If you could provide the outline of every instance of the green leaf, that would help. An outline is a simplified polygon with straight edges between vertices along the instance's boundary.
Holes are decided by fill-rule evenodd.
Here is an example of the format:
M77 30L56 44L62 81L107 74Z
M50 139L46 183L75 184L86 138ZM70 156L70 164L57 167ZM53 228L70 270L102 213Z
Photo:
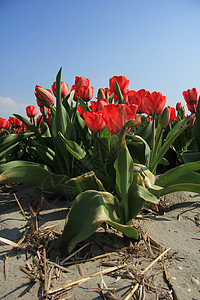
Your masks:
M67 94L69 95L65 95L67 96L63 99L63 104L66 108L65 104L67 103L67 106L68 108L72 106L74 94L75 92L75 90L73 90L69 93Z
M194 126L194 134L196 143L199 151L200 151L200 101L198 101L197 109L195 115L196 119L195 117Z
M200 152L198 152L186 151L181 154L183 155L181 155L184 162L185 163L200 161Z
M11 146L14 145L19 142L26 138L33 136L33 133L20 133L16 134L10 134L3 137L0 137L0 152L1 152Z
M61 96L61 74L62 68L60 68L56 78L56 113L55 118L56 128L56 132L60 131L67 139L70 139L71 135L71 124L69 116L67 112L62 103Z
M162 190L158 191L153 191L154 194L158 197L159 197L172 193L180 191L186 191L191 192L200 193L200 187L199 182L197 183L188 183L183 182L178 184L175 183L169 186L163 188Z
M104 221L114 227L118 229L128 236L136 239L138 238L138 234L136 229L130 226L120 224L118 215L119 205L118 200L111 194L107 192L98 192L94 190L90 190L82 193L76 198L70 211L67 217L66 222L63 233L61 243L61 248L62 254L64 257L67 253L71 253L74 249L77 243L84 240L97 230L101 225Z
M150 155L151 151L149 146L145 140L141 137L137 135L131 136L130 134L128 137L127 145L131 155L134 161L145 165L148 167L148 166L150 159Z
M87 154L84 149L81 148L76 142L68 140L63 136L61 132L58 132L58 133L60 136L65 145L66 145L67 149L75 158L79 160L83 159L86 155Z
M0 176L0 184L11 183L20 183L29 184L35 186L44 190L50 191L64 195L67 195L66 187L63 183L67 181L69 178L68 176L60 174L55 174L47 170L46 166L41 167L41 165L35 163L25 162L15 162L8 163L11 167L9 169L7 164L3 165L6 169ZM13 167L14 163L17 165ZM3 166L0 167L3 168Z
M117 80L116 82L116 87L117 95L117 99L119 104L126 104L125 100L124 99L119 86Z
M91 111L91 110L87 104L78 96L77 95L77 99L80 104L82 109L84 110L82 111Z
M72 178L66 181L64 184L67 190L70 191L71 189L71 194L72 198L73 198L78 195L78 194L87 190L105 191L105 190L100 180L98 179L93 171L90 171L74 178Z
M154 156L150 165L150 170L154 173L155 173L157 166L168 150L173 143L176 138L186 129L186 126L184 126L191 117L192 116L189 116L184 119L178 122L172 129L168 134L163 144L160 148L155 156Z
M49 169L46 165L34 163L35 162L26 161L16 160L14 161L13 161L6 163L0 165L0 173L1 173L12 168L17 167L22 167L37 166L46 170L50 170Z
M25 124L30 131L34 132L36 137L40 139L41 138L41 134L40 132L35 125L34 125L29 121L25 118L17 114L13 114L14 116Z
M155 184L164 188L169 186L175 184L179 177L182 178L185 176L186 183L188 178L189 181L189 176L192 172L200 170L200 161L196 161L198 162L193 162L182 165L179 166L169 170L162 175L158 178L156 180Z
M124 223L126 223L128 219L128 191L132 183L133 179L133 171L134 167L132 158L126 144L125 137L128 130L132 124L134 122L130 121L129 120L122 128L119 135L119 148L116 161L115 160L114 167L116 171L116 185L119 196L120 194L121 200L121 218L125 219L124 220Z

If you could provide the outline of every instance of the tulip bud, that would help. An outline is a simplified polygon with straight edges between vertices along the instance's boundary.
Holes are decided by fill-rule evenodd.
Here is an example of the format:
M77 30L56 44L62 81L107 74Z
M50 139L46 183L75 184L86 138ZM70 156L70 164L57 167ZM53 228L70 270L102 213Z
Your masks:
M69 92L69 88L68 84L62 81L61 84L61 97L64 98ZM56 98L56 81L55 81L52 86L52 90Z
M94 90L94 88L90 86L86 87L88 86L81 86L78 91L79 95L79 96L82 100L87 102L91 100L93 96Z
M53 105L55 101L52 93L49 89L45 89L38 85L36 85L35 90L35 94L37 98L37 102L40 107L42 106L42 104L41 102L47 103L45 104L49 105Z
M98 90L97 97L98 100L102 99L106 99L105 94L102 88L101 88Z
M183 106L182 102L177 102L176 106L176 110L179 111L183 108Z
M26 107L26 111L27 115L29 118L34 117L38 114L37 107L33 105L30 105Z
M170 112L168 107L166 107L161 114L159 118L159 122L162 128L166 127L169 123L170 119Z

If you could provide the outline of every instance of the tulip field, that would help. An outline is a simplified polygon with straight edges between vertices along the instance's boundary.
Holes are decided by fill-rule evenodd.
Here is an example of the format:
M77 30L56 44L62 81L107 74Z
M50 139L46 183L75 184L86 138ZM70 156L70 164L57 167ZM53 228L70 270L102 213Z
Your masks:
M178 191L188 191L200 193L200 107L197 88L187 89L181 94L190 114L186 115L184 105L180 102L176 103L176 107L166 106L167 98L160 92L150 92L144 89L137 91L128 89L130 81L124 76L115 76L109 79L109 88L99 88L96 96L88 78L76 76L75 83L70 89L67 83L61 80L61 68L50 90L37 85L35 87L36 105L29 105L26 109L27 118L15 114L7 119L0 117L0 184L11 183L21 183L33 185L46 191L50 191L64 196L72 202L72 207L67 217L61 240L61 248L63 256L72 252L78 243L85 239L93 233L105 222L123 233L126 237L134 240L138 240L138 232L131 222L146 204L158 204L161 196Z

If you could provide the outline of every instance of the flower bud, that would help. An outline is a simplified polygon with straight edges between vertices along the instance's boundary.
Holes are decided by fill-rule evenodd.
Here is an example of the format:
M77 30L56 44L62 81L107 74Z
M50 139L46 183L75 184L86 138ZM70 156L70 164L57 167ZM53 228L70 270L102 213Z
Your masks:
M169 123L170 119L170 112L168 107L166 107L161 114L159 118L159 122L162 128L166 127Z
M43 102L47 104L48 105L54 105L55 100L54 99L52 92L48 89L45 89L38 85L36 85L35 90L35 94L37 98L37 100L38 106L42 107L44 105L40 102Z
M26 113L29 118L34 117L38 114L37 107L33 105L30 105L26 107Z
M61 97L64 98L69 92L69 88L68 84L62 81L61 84ZM52 90L56 98L56 81L55 81L52 86Z
M102 99L106 99L105 94L102 88L101 88L98 90L97 97L98 100Z
M183 107L183 106L182 102L177 102L176 106L176 110L179 111L184 108Z

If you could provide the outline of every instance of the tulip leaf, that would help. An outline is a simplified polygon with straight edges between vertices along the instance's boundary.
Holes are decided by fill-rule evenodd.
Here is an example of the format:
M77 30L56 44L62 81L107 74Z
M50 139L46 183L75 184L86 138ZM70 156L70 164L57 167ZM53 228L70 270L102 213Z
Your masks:
M198 180L198 183L189 183L185 182L176 184L176 183L173 184L163 188L162 190L158 191L154 191L153 193L158 197L159 197L172 193L180 191L185 191L197 193L200 193L200 185Z
M34 132L36 137L39 138L41 137L41 133L40 132L34 124L33 124L25 118L17 114L13 114L14 116L25 124L30 131Z
M100 180L98 179L93 171L91 171L74 178L71 178L64 183L65 186L68 190L69 191L71 190L73 197L77 196L80 193L90 189L98 191L105 191L105 190Z
M189 116L184 119L178 122L172 129L168 134L163 144L160 148L157 153L153 158L152 156L150 167L149 167L152 172L155 173L157 166L168 150L174 141L186 128L186 126L184 126L191 118L191 116Z
M62 103L61 96L61 73L62 69L61 67L56 77L56 113L55 118L56 128L56 132L60 131L67 139L70 139L71 135L71 124L69 116L67 112Z
M200 152L199 152L186 151L182 153L182 158L185 164L186 163L200 161Z
M198 102L196 111L195 116L196 117L194 123L194 134L196 143L199 151L200 151L200 99Z
M137 162L146 165L148 168L148 166L150 159L150 155L151 151L149 146L145 140L141 137L137 135L132 135L134 136L129 135L128 138L127 145L134 162Z
M179 166L169 170L162 175L158 178L156 180L155 184L164 188L174 184L178 179L179 178L183 178L184 175L185 177L185 183L187 182L187 178L189 180L189 174L196 171L200 170L200 161L195 161L197 162L192 162L185 164Z
M60 136L62 140L66 146L68 151L77 159L79 160L83 159L86 155L86 154L85 150L80 147L76 142L68 140L63 136L61 132L58 132L58 133Z
M45 167L35 163L25 162L16 162L7 163L12 167L8 168L6 167L10 166L6 164L3 167L7 169L1 173L0 178L0 184L11 183L18 183L29 184L35 186L44 190L50 191L61 194L66 194L66 187L62 184L70 178L68 176L60 174L55 174L49 171Z
M117 100L119 104L126 104L125 100L124 99L121 91L119 85L117 81L116 82L116 86L117 96Z
M33 136L33 135L32 131L31 133L25 133L11 134L1 137L0 138L0 152L7 149L9 147L13 145L26 138Z
M78 96L77 95L77 99L80 104L82 109L84 110L82 111L91 111L91 110L87 104Z
M98 192L94 190L88 190L78 195L74 202L72 207L67 217L66 222L63 233L61 243L61 250L63 256L72 252L75 248L76 244L84 240L97 230L103 222L107 222L107 223L121 231L125 234L130 238L138 239L138 234L136 229L130 226L121 224L119 217L119 203L117 199L111 194L107 192Z
M121 198L121 217L125 220L122 222L126 223L128 219L128 191L130 186L131 186L133 179L133 173L134 167L132 158L126 144L125 137L127 132L129 128L133 122L129 120L122 128L120 132L119 139L119 147L118 151L117 158L114 164L114 167L116 171L116 184L117 190Z

